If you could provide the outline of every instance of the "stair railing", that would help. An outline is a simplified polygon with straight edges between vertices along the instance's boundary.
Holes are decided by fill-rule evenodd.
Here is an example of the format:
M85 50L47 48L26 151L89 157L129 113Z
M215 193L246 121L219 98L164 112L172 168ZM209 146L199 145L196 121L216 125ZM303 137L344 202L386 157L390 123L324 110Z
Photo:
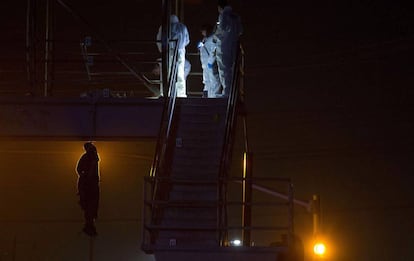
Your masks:
M166 198L169 188L167 182L159 177L169 177L169 169L171 159L170 156L169 145L171 142L171 133L176 100L176 87L177 69L178 47L176 43L174 50L174 53L169 64L168 83L163 85L167 87L167 95L164 99L164 103L159 134L158 135L156 150L150 173L150 178L152 178L152 202ZM160 222L162 215L162 208L158 205L152 203L151 217L153 224L157 224Z
M218 200L223 203L218 206L217 217L218 238L221 246L225 246L228 242L227 219L227 207L225 203L227 200L227 178L230 166L236 126L236 121L240 99L241 87L243 87L244 65L244 51L239 41L236 53L235 60L233 67L232 83L228 97L225 127L225 132L220 164L220 170L218 176Z
M165 169L168 158L167 155L167 148L170 141L170 137L176 100L176 92L177 64L178 50L177 45L174 50L174 54L172 58L171 67L168 78L168 96L164 98L164 103L162 115L161 120L161 124L158 136L155 154L150 173L150 176L155 178L161 175L165 176ZM157 186L158 185L154 184L154 197L157 193Z

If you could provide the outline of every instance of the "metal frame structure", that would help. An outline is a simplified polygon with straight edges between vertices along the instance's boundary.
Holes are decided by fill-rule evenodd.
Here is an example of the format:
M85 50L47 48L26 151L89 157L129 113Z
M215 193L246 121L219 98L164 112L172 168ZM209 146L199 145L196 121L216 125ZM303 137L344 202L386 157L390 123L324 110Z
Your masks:
M56 63L55 58L55 41L54 37L55 25L55 10L58 5L67 11L80 25L88 30L93 38L103 46L106 55L111 56L115 63L120 64L126 70L121 74L132 76L140 84L144 85L154 96L158 96L161 88L162 90L162 82L166 82L166 79L160 82L152 81L128 62L121 51L113 48L112 44L107 41L97 29L92 27L89 23L64 0L46 0L44 9L44 13L40 13L40 5L38 1L32 0L27 0L26 25L26 70L29 86L29 93L33 96L35 92L41 89L42 96L47 97L52 96L54 88L55 68ZM80 57L84 59L89 58L85 54L86 49L81 47ZM40 18L44 21L44 28L41 28L42 24L38 22ZM155 41L148 41L148 44L155 44ZM88 79L91 80L90 75L87 70ZM43 57L38 56L43 53ZM43 64L42 69L39 65ZM43 46L44 50L40 50ZM161 87L156 86L161 84Z

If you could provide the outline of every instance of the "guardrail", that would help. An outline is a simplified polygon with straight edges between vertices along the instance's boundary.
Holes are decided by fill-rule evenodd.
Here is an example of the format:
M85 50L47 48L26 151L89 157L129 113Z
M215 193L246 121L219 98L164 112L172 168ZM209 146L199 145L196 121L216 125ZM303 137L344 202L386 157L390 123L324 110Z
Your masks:
M226 247L231 246L233 239L238 239L242 240L243 231L249 230L251 234L251 240L248 245L244 244L244 246L251 247L258 247L281 246L288 247L292 244L293 228L293 206L294 202L293 189L290 179L286 178L280 178L256 177L252 179L255 185L253 200L248 203L244 201L243 196L244 190L243 188L244 178L228 178L215 181L209 180L195 180L174 179L167 177L145 177L143 192L144 204L142 214L143 215L142 248L148 252L160 250L166 250L161 246L157 246L152 237L156 232L167 231L215 231L229 234L229 239L220 246ZM228 213L226 225L206 227L188 226L172 226L153 223L153 210L166 207L182 208L184 212L191 208L195 209L206 207L226 208ZM188 185L201 187L221 184L226 186L229 197L225 199L213 200L182 200L154 199L152 196L154 192L154 184L160 182L165 184L184 185ZM243 208L247 205L256 210L252 213L253 221L248 228L243 223ZM258 187L273 191L286 195L286 198L279 197L275 197L263 191ZM171 247L167 250L173 250Z

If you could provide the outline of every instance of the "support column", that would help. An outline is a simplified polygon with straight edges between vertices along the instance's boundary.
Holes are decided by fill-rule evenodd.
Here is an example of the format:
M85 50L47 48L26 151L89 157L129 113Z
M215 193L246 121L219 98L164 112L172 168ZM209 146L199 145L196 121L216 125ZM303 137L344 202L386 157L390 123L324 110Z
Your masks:
M312 207L313 225L313 235L315 238L319 235L320 231L320 203L319 198L317 195L313 195L312 202Z
M34 95L36 88L36 40L36 31L37 27L36 14L36 1L31 0L27 0L26 21L26 69L28 84L28 88L27 95Z
M45 16L46 20L45 25L45 53L44 60L45 58L44 65L44 86L43 95L46 97L51 95L53 76L53 38L54 16L54 0L47 0L46 5L46 12Z

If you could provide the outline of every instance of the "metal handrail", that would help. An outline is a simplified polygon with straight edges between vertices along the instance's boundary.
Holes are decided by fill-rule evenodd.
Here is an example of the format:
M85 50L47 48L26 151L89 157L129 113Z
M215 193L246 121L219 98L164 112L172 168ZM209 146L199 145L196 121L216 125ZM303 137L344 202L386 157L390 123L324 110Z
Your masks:
M173 112L176 98L175 82L177 71L176 63L178 51L176 47L173 58L173 62L171 63L173 66L169 76L168 79L171 79L168 84L168 90L172 89L172 91L168 91L168 93L172 93L172 95L165 97L163 111L161 118L162 121L159 133L157 142L156 151L150 173L150 177L157 177L158 168L160 167L160 160L161 156L165 153L165 146L167 145L167 141L169 137L172 121Z
M174 114L176 98L176 87L177 67L178 47L179 46L175 45L173 58L172 56L171 69L168 78L168 91L169 95L165 97L164 106L161 125L157 141L156 151L150 173L150 177L154 177L167 176L167 167L169 163L168 151L167 151L170 140L171 128ZM156 200L161 196L158 192L160 185L156 178L152 190L152 199ZM157 217L158 211L154 211L158 207L155 205L153 205L152 219L157 221L158 215Z
M278 231L288 234L288 239L283 246L288 248L291 243L290 235L292 234L291 213L293 209L293 196L281 198L277 201L270 201L265 198L257 199L253 202L249 203L251 206L277 208L282 208L287 210L287 222L280 224L258 224L247 227L235 224L222 224L219 226L201 226L197 224L190 225L164 224L154 224L147 214L147 209L154 210L154 205L161 208L166 206L180 208L204 208L215 207L213 208L232 206L242 206L247 204L241 200L234 200L230 201L220 200L155 200L147 198L153 195L147 193L147 188L153 188L153 184L158 180L170 183L182 182L197 183L196 185L209 185L214 181L210 180L189 180L177 179L170 177L144 177L144 186L143 235L143 243L144 249L153 251L158 250L160 246L153 244L147 240L149 235L154 231L217 231L220 233L225 233L236 230L261 231ZM284 185L290 196L292 193L292 186L290 178L280 177L254 177L254 181L272 181L280 185ZM232 178L222 180L225 182L235 184L244 180L243 178ZM259 189L255 191L262 192ZM238 193L242 193L240 190Z
M202 184L217 184L218 182L225 183L238 183L242 182L246 180L246 178L238 177L232 177L218 178L217 180L205 179L196 179L198 180L191 179L173 178L169 176L145 176L143 180L148 181L156 180L165 181L181 184L181 183ZM251 180L253 182L263 182L270 181L285 182L290 183L292 179L285 177L252 177ZM269 189L269 188L261 186L261 187L265 189Z
M218 177L219 179L226 178L228 172L231 155L231 150L233 146L233 137L235 126L236 114L240 91L239 86L239 80L240 72L245 70L244 69L240 70L240 66L244 66L244 63L239 62L242 60L245 61L239 57L244 55L244 52L242 52L241 44L238 42L238 47L236 53L235 61L233 65L233 70L232 83L228 99L227 107L225 132L220 164L220 169ZM224 226L227 222L227 214L225 208L219 208L217 215L217 226L220 227ZM218 183L218 198L222 198L223 200L227 200L226 184L222 183ZM227 232L222 230L219 236L219 241L223 244L228 241L227 238Z

